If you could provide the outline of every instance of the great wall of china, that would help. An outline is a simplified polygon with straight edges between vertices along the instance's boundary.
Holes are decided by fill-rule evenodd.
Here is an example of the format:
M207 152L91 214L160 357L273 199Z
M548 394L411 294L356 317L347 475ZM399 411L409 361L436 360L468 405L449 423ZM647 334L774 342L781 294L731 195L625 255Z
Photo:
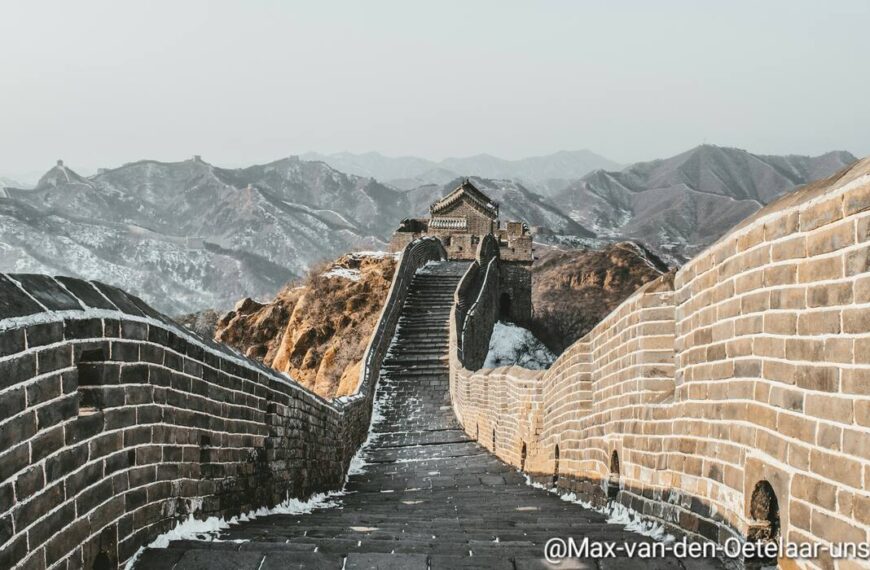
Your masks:
M501 270L498 238L484 236L458 285L449 322L449 391L454 412L466 434L503 460L538 479L597 501L615 500L694 538L722 542L729 537L781 536L793 541L867 542L870 525L870 191L870 160L862 161L836 179L806 187L759 212L680 270L644 287L562 355L548 371L536 372L514 367L479 370L498 311L502 286L523 296L525 281ZM343 486L350 460L367 435L375 390L411 284L421 268L448 255L438 238L416 236L405 246L383 313L368 348L357 394L331 402L320 399L275 372L209 340L192 335L133 296L103 284L34 275L0 276L0 568L111 567L129 560L139 548L189 514L229 516ZM794 562L807 567L832 567L832 560Z
M470 366L460 356L469 343L480 343L483 337L462 334L462 318L451 320L451 392L454 408L465 430L497 456L539 478L599 502L609 497L667 524L674 531L722 543L730 536L751 537L778 533L789 542L866 543L870 526L870 211L870 160L864 159L839 178L807 186L764 209L677 271L643 287L542 373L515 367L476 371L481 361L472 357ZM495 321L494 291L463 299L460 285L456 306L476 303L474 330L484 330Z
M286 499L342 488L352 456L367 436L375 386L386 351L393 335L411 276L428 261L443 258L443 248L432 238L411 243L405 250L378 325L368 347L357 394L330 402L322 399L270 369L208 339L198 337L124 291L99 283L37 275L0 275L0 519L0 567L45 568L61 562L72 567L92 567L101 557L114 566L131 558L137 550L194 510L199 517L236 515Z

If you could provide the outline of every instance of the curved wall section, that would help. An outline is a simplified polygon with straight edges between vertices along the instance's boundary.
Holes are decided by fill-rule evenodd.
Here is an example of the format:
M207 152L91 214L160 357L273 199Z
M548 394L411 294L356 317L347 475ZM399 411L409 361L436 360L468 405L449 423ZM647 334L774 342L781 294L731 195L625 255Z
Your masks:
M834 178L803 188L760 211L683 268L642 288L563 354L549 370L537 373L512 367L472 372L451 352L451 391L454 407L466 431L503 458L539 478L602 502L611 497L692 537L722 542L731 536L750 537L774 533L791 542L867 542L870 525L870 237L870 159L863 160ZM825 558L799 562L803 566L830 567L836 564Z
M388 300L368 349L357 394L329 402L301 388L291 380L219 344L200 338L153 310L137 298L105 284L39 275L0 275L0 568L65 566L90 568L98 557L117 565L129 559L139 548L189 514L224 517L342 486L349 462L368 432L374 388L386 344L394 333L396 304L401 310L409 275L429 260L443 258L443 247L429 241L416 241L405 249Z

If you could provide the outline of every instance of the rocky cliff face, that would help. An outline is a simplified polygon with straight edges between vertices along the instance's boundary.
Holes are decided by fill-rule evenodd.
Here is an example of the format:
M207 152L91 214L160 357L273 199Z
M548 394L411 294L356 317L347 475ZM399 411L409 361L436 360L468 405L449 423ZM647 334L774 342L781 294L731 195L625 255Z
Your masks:
M643 284L650 282L668 270L667 266L648 250L632 242L621 242L599 249L551 250L543 252L533 266L533 316L529 329L557 355L584 335Z
M288 285L270 302L262 303L246 298L238 302L235 309L224 315L217 323L215 338L284 373L324 397L329 398L351 394L356 390L362 356L384 304L396 266L396 256L380 253L352 253L341 257L333 263L322 264L312 270L305 279Z

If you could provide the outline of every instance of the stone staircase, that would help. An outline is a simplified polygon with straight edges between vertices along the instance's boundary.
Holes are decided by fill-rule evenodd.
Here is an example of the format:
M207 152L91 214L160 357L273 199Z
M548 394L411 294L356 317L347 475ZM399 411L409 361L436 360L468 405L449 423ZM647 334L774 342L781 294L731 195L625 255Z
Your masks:
M364 473L350 476L340 508L321 509L309 514L266 516L234 527L220 536L220 542L174 541L165 549L147 549L136 563L136 569L230 569L271 570L295 568L412 570L486 568L518 570L536 568L719 568L717 561L629 560L625 558L567 561L552 567L543 560L543 545L552 537L630 542L651 540L606 522L605 516L561 500L555 495L527 486L523 476L467 437L455 418L449 401L448 324L453 294L467 263L443 262L422 268L414 277L394 340L381 372L370 441L362 454L367 463Z

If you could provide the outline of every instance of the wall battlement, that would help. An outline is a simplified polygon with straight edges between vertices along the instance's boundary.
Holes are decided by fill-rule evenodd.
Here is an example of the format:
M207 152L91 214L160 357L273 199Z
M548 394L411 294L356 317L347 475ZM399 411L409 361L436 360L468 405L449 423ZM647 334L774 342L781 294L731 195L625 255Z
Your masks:
M125 292L100 283L38 275L0 275L0 568L65 566L90 568L99 560L113 565L127 561L138 549L188 515L229 517L284 501L342 487L350 460L368 433L374 387L413 273L428 261L445 258L437 240L420 240L405 247L384 309L367 350L357 394L328 402L270 369L212 341L198 337Z
M732 536L751 537L773 532L794 542L867 542L870 529L870 247L870 158L832 178L803 188L766 207L675 273L643 287L562 355L549 370L538 372L512 367L475 371L451 349L451 395L455 411L468 434L509 462L544 480L602 503L611 497L692 537L721 542ZM835 562L822 557L803 566L833 567ZM453 329L450 348L455 349L458 337Z

